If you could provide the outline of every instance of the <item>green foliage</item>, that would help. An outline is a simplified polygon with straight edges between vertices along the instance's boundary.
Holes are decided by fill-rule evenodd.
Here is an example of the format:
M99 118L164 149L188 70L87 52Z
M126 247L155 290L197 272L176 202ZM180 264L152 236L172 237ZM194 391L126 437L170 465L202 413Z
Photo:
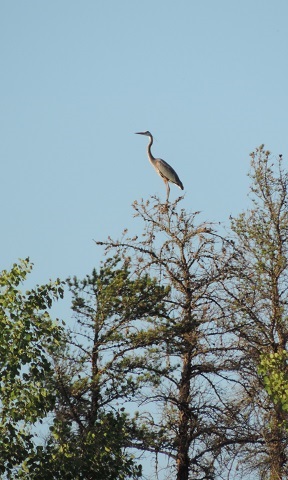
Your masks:
M33 449L31 426L43 418L52 410L54 403L54 395L49 384L49 378L53 372L49 357L59 347L62 337L62 328L56 323L51 320L47 310L52 304L53 300L63 297L63 285L58 279L55 283L39 286L24 293L17 287L24 281L33 267L27 258L12 266L10 271L3 270L0 275L0 472L8 474L20 464Z
M107 413L102 412L95 423L93 428L77 431L69 424L63 421L65 419L58 419L51 428L51 435L45 448L38 457L37 461L33 461L33 472L29 467L30 458L24 463L18 478L26 479L29 471L29 480L59 480L80 480L84 479L111 480L124 480L130 478L136 479L141 477L141 466L136 466L133 456L126 453L125 449L129 436L126 426L126 416L123 412Z
M276 405L280 405L283 411L288 411L288 364L287 366L288 353L285 349L278 352L267 354L263 354L260 359L260 363L258 371L262 375L264 384L267 392Z

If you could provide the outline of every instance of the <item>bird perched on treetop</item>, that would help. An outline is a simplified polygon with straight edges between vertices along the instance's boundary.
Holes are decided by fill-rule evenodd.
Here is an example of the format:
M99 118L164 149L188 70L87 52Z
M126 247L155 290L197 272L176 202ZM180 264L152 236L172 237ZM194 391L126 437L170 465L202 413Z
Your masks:
M144 135L150 137L150 140L147 149L148 157L150 162L153 166L158 174L160 175L164 182L166 186L167 195L166 202L168 202L170 190L169 182L176 184L180 189L184 189L183 185L174 169L165 161L159 158L154 157L151 152L151 147L153 143L153 135L148 131L143 132L135 132L138 134Z

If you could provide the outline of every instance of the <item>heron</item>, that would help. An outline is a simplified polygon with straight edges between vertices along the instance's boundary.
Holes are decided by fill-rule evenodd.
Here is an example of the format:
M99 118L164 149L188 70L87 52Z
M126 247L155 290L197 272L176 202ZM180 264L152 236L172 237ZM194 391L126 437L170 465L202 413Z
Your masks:
M136 134L144 135L150 138L147 148L148 159L157 172L161 177L166 185L166 189L167 195L166 202L168 202L170 191L169 181L175 184L181 189L184 189L183 185L174 169L165 161L159 158L155 158L151 152L151 147L153 143L153 135L148 131L143 132L136 132Z

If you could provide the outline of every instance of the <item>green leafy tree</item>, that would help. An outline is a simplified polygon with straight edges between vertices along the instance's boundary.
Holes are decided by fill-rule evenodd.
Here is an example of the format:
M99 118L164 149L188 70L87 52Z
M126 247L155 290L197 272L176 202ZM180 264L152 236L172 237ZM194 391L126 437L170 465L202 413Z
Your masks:
M53 301L63 296L63 285L59 280L29 290L23 293L18 286L24 281L33 267L28 258L12 266L11 271L3 270L0 274L0 471L7 478L15 478L17 469L25 461L31 460L31 468L33 468L33 458L37 449L32 427L46 416L54 407L55 396L49 380L53 370L50 360L51 356L60 345L62 337L62 328L58 323L51 320L48 311Z

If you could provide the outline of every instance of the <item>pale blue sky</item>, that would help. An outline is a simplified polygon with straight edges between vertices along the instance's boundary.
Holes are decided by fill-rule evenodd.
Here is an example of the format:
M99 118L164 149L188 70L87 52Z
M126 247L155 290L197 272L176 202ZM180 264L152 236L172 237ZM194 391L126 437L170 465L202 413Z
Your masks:
M0 0L0 100L1 214L2 232L0 240L3 267L8 267L19 257L30 256L35 265L34 276L36 282L44 282L51 277L73 275L83 276L99 263L101 252L91 241L117 235L126 227L133 232L138 228L132 217L131 202L156 194L165 200L165 186L148 162L146 154L147 138L134 135L136 131L149 129L156 138L153 153L171 163L185 186L184 207L191 211L202 210L207 220L226 221L230 213L236 214L247 205L249 153L262 142L276 154L281 153L287 159L288 4L286 0L205 0L150 0L22 1ZM182 192L171 185L171 200Z

